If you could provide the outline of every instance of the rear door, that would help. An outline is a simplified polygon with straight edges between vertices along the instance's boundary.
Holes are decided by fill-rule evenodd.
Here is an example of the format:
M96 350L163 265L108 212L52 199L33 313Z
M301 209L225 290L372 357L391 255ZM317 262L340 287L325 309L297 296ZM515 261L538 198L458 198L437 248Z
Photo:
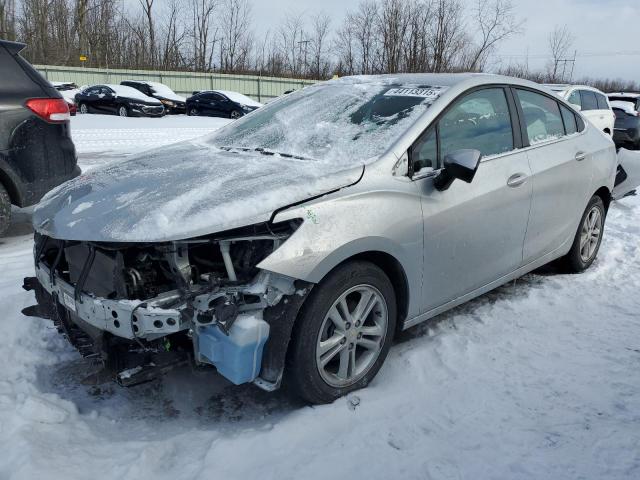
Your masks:
M528 145L527 153L532 173L533 193L528 227L524 245L524 263L526 264L558 250L574 237L576 224L586 205L585 201L591 182L591 160L589 154L581 149L581 130L584 130L584 123L574 112L552 97L537 91L517 87L514 91L521 114L523 142Z
M413 170L420 173L413 178L421 193L424 222L424 260L423 311L432 310L486 285L514 271L522 265L522 253L531 200L531 173L526 152L518 148L521 144L519 126L515 119L515 108L509 91L501 86L477 89L463 96L449 107L434 125L430 127L412 147L410 156ZM433 176L447 154L460 149L477 149L484 157L471 184L456 180L446 191L435 190L433 183Z
M605 95L598 92L593 92L596 98L598 107L599 121L601 125L601 130L611 136L613 133L615 121L615 115L612 110Z

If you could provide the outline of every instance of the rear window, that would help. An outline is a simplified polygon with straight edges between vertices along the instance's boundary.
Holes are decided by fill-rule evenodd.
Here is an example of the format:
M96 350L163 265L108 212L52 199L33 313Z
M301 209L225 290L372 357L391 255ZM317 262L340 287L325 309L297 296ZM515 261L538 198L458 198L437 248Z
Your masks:
M575 115L569 109L562 105L560 105L561 113L565 128L566 134L570 135L577 132L578 130L576 119Z
M585 90L581 90L580 93L581 97L582 109L583 111L596 110L598 109L598 104L596 98L595 93L590 91Z

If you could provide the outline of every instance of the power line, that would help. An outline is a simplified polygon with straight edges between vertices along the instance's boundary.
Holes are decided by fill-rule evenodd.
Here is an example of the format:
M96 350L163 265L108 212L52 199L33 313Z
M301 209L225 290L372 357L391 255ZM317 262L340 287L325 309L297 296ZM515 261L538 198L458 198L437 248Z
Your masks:
M640 56L640 51L617 51L613 52L586 52L576 55L576 58L603 57L616 56ZM495 57L512 58L547 59L554 57L550 54L494 54Z

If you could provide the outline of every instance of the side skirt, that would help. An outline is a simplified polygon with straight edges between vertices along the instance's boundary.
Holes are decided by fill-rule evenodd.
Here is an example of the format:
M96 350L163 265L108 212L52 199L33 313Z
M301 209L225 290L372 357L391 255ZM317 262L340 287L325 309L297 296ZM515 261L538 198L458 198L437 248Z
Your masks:
M515 271L469 293L440 306L405 321L402 329L404 330L423 322L490 291L522 276L566 254L566 242L564 242L561 247L528 264L521 267Z

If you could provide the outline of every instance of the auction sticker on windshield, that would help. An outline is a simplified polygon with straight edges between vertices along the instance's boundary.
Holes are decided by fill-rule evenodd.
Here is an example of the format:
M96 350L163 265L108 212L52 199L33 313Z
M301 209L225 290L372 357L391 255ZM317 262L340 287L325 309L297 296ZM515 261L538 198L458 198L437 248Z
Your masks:
M406 96L413 97L432 98L436 98L442 93L443 87L430 87L428 88L393 88L384 93L385 96Z

